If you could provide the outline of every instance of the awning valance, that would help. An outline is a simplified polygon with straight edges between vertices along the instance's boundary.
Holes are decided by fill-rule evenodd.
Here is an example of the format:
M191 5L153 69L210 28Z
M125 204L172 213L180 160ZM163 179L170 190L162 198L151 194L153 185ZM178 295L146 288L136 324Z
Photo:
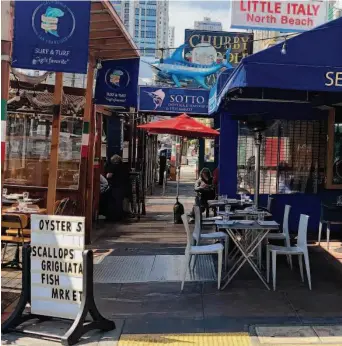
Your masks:
M237 89L256 88L267 88L289 90L324 91L327 92L342 92L342 47L341 43L342 31L342 17L311 30L303 33L290 39L286 40L284 47L284 42L244 58L233 73L220 94L219 101L226 95ZM282 54L282 47L285 48L286 54Z

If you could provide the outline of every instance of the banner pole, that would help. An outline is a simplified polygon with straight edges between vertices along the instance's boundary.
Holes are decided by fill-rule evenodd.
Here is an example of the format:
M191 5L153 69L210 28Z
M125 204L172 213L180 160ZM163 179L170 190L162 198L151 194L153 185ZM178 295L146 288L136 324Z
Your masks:
M55 84L54 91L54 101L52 122L51 145L50 155L49 172L48 182L47 203L47 214L52 215L55 213L56 190L57 186L58 159L58 153L60 132L61 118L61 109L63 90L63 72L56 72Z

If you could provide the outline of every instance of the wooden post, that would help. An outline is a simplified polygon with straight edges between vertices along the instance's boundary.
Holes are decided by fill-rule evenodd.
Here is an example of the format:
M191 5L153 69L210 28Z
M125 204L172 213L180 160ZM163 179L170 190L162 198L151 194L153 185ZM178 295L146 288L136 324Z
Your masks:
M92 207L92 200L93 199L89 200L87 185L89 170L88 163L88 159L91 157L91 164L93 167L93 157L89 154L94 154L89 151L90 141L90 133L92 125L93 103L93 93L94 71L95 60L93 58L89 58L89 62L87 76L86 98L84 110L83 120L82 143L81 153L80 176L79 183L81 211L81 215L86 216L85 223L85 243L87 246L90 242L91 236L92 220L92 216L87 214L89 211L89 207ZM92 190L91 193L92 196Z
M11 4L8 0L1 3L1 16L2 20L1 27L1 194L4 180L4 166L6 154L5 152L6 144L7 118L7 103L9 94L10 80L10 61L12 46L12 38L13 34L12 30L13 24L13 8L11 8Z
M94 204L93 208L94 210L94 217L97 217L99 212L99 206L100 188L100 184L101 162L101 157L102 135L102 114L98 112L96 112L96 121L95 140L95 144L94 167L94 180L93 178Z
M93 202L94 190L93 192L94 184L94 164L95 142L95 111L93 106L90 116L89 127L90 128L89 133L89 144L87 168L86 194L86 206L85 232L86 230L85 237L85 244L88 245L91 243L91 234L93 222L94 215L93 210Z
M48 181L47 204L47 214L53 215L55 211L56 191L57 184L58 170L58 153L60 132L61 118L61 108L63 89L63 72L57 72L55 80L54 97L54 102L52 122L51 147L50 153L49 174Z

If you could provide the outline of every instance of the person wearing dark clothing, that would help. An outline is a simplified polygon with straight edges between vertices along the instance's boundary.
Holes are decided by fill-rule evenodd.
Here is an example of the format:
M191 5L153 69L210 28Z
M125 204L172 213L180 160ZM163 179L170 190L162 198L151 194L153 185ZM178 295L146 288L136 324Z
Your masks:
M101 173L100 175L100 191L99 210L99 215L102 215L107 217L108 215L108 205L110 198L111 191L107 180Z
M111 198L109 199L108 212L108 218L112 221L117 221L122 219L124 215L123 204L124 199L127 195L127 193L129 186L129 174L128 170L123 163L121 158L118 154L111 157L110 163L106 170L106 177L109 183L111 190Z
M200 206L206 208L208 200L215 199L215 191L213 183L213 178L209 169L207 168L203 168L200 173L200 178L196 181L195 186L195 191L199 194L199 198Z

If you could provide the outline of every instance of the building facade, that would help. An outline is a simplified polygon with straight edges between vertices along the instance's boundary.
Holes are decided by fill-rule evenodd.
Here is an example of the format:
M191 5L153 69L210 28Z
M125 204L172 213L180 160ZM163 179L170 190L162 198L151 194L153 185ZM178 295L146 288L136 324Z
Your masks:
M194 24L194 29L198 30L217 31L222 31L222 23L220 22L211 21L211 18L207 17L204 17L203 21L195 21Z
M172 48L175 48L175 27L171 26L170 28L169 26L168 43L168 47L172 49L169 50L169 54L167 55L171 55L174 50Z
M169 22L169 0L147 1L139 1L119 0L117 1L111 1L116 11L120 17L126 28L129 32L140 50L142 56L157 57L161 57L161 48L168 48Z

